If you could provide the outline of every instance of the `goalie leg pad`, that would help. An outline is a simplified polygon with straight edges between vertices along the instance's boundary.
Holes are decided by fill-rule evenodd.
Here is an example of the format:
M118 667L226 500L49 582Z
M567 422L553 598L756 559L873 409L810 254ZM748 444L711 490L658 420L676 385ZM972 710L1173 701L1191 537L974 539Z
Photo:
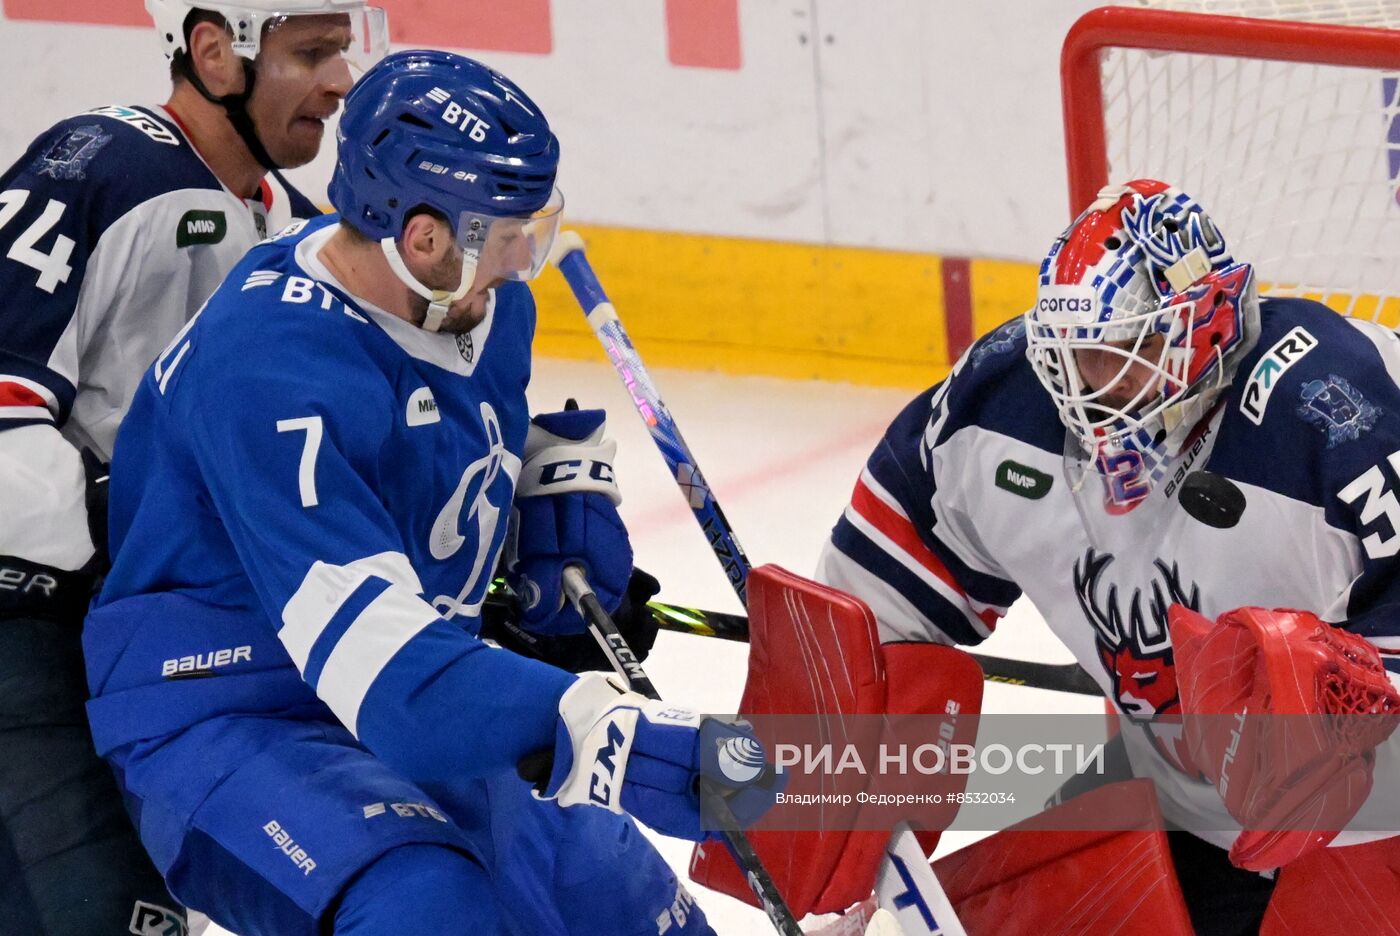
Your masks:
M872 611L856 598L770 564L753 569L747 581L750 628L749 670L739 711L745 715L811 714L815 717L885 714L886 689L884 663ZM820 832L765 831L759 826L749 837L796 917L842 909L869 895L885 838L884 833L831 830ZM693 881L755 905L756 901L736 863L722 846L710 842L695 849L689 873ZM845 860L861 864L864 890L837 906L830 906L829 883Z
M1194 933L1178 883L1160 811L1150 779L1109 784L933 862L933 868L968 933L1116 934L1120 936L1190 936ZM1132 817L1123 831L1055 831L1073 823L1070 814L1078 810L1089 816Z
M874 616L866 604L847 594L767 564L752 571L748 580L751 639L748 677L740 710L744 714L806 713L850 715L912 714L955 717L979 714L983 683L980 668L970 655L956 648L926 643L879 645ZM884 831L777 832L758 829L749 835L795 914L838 912L866 898L873 887L889 833ZM695 852L690 873L694 881L753 904L753 897L737 867L723 849L708 844ZM926 855L937 844L938 832L919 833Z
M1281 870L1260 931L1262 936L1308 936L1323 932L1364 934L1368 936L1400 936L1400 836L1359 845L1325 848L1304 856Z

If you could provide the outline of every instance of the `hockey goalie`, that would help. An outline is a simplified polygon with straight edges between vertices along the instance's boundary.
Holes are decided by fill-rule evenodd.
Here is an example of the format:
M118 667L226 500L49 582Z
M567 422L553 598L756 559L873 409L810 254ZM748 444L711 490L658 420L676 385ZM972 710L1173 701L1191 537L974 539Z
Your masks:
M873 452L823 554L816 578L837 590L755 573L749 589L756 632L745 707L806 696L815 711L934 712L951 697L976 710L976 665L952 646L982 642L1012 602L1024 594L1102 688L1121 725L1122 772L1140 780L1081 793L1082 797L1140 797L1140 814L1162 821L1113 834L1007 830L934 864L939 880L968 933L1185 933L1400 932L1400 760L1391 737L1400 715L1399 515L1393 486L1400 482L1400 337L1305 299L1258 298L1253 267L1233 258L1222 233L1193 198L1159 181L1109 186L1053 243L1042 265L1035 307L973 344L945 379L910 402ZM815 838L774 832L759 848L779 873L799 873L797 909L833 912L866 896L885 857L879 832ZM821 658L849 694L815 693L810 653L782 652L803 631L792 610L804 601L842 608L851 595L863 602L871 637L824 646ZM724 884L723 859L706 854L694 870L701 881Z

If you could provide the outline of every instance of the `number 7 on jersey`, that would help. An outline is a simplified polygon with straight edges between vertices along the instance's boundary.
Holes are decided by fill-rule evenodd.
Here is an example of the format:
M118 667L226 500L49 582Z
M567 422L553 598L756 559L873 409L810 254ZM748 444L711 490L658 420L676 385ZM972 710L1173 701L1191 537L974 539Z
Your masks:
M277 432L305 431L306 435L299 465L298 479L301 502L303 507L313 507L319 504L315 483L315 465L323 435L323 421L321 416L312 416L280 420L276 424Z

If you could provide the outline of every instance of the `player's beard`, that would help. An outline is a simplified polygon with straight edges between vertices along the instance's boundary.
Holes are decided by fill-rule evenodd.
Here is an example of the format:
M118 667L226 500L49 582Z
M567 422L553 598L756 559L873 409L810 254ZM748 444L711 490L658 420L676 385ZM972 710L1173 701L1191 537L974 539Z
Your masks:
M438 331L454 335L468 332L484 319L489 299L489 287L497 284L493 283L486 287L475 288L466 296L453 304ZM460 283L462 274L462 261L460 253L454 251L445 256L436 264L425 282L431 289L455 290ZM410 291L409 295L414 311L414 325L422 326L426 318L429 301Z

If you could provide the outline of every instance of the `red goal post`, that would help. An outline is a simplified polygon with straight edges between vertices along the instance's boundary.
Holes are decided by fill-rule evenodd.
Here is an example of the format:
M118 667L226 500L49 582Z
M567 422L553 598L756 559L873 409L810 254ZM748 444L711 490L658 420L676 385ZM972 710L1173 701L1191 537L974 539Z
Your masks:
M1315 297L1341 311L1400 325L1400 29L1116 6L1094 9L1076 21L1065 39L1060 63L1071 217L1084 208L1104 184L1142 177L1162 178L1195 196L1217 220L1239 259L1254 262L1266 291Z

